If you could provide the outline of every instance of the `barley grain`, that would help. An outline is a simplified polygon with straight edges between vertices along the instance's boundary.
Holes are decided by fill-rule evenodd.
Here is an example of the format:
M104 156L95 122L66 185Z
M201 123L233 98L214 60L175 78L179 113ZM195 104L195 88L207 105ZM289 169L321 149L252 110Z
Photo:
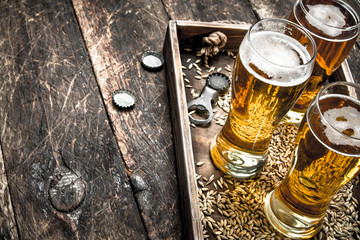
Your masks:
M205 162L201 161L196 164L198 167L199 167L205 164L203 163Z
M267 193L269 192L283 180L291 164L290 158L296 133L296 128L281 125L274 134L269 149L269 158L268 163L258 177L253 179L241 180L235 179L228 175L221 176L217 179L212 175L208 178L202 176L202 180L207 183L210 179L213 184L201 189L211 195L205 197L209 203L204 213L209 213L214 214L220 219L217 223L217 225L213 224L214 231L210 230L210 235L218 237L221 239L287 239L277 233L269 224L263 211L263 206ZM324 224L317 238L319 237L328 236L328 239L344 239L348 240L353 239L353 236L360 233L358 218L358 200L352 196L352 186L353 182L359 182L358 177L344 186L335 197L331 203L324 219ZM213 187L213 190L206 190L209 186ZM282 146L286 142L288 146ZM287 136L282 136L285 132Z

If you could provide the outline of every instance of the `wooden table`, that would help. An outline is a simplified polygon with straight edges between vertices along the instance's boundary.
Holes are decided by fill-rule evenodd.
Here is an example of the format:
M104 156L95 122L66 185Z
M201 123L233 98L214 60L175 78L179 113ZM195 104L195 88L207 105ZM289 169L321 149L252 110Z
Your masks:
M207 21L245 22L252 23L259 19L267 17L288 17L294 0L269 0L263 1L249 0L200 0L178 1L169 0L105 1L68 0L58 1L3 0L0 4L0 167L0 238L7 239L180 239L182 229L173 140L168 93L164 70L157 72L145 71L138 60L146 50L162 51L168 21L172 19ZM135 106L128 110L118 110L112 103L111 94L120 87L136 93L137 101ZM349 65L355 79L360 83L360 50L359 41L348 58Z

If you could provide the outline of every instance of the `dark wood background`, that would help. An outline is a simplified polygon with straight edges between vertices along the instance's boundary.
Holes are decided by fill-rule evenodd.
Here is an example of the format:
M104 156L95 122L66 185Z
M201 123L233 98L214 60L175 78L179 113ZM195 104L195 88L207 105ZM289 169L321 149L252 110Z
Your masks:
M168 93L164 70L157 72L146 71L140 66L139 58L144 51L151 50L162 52L167 25L170 19L253 23L258 19L269 17L287 18L294 0L230 0L226 1L214 0L141 0L131 1L41 0L5 0L0 2L0 222L0 239L180 239L182 229L174 150ZM137 100L135 108L120 111L112 106L111 93L118 88L124 88L136 92ZM359 40L348 58L350 68L356 81L360 83Z

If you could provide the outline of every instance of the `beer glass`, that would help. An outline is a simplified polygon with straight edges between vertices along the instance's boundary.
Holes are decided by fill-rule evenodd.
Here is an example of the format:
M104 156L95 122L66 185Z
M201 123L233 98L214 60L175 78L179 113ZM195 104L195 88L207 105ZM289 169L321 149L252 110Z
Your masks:
M360 85L346 82L334 82L323 87L309 107L305 116L300 124L291 168L288 174L278 187L267 196L265 203L265 212L268 219L275 229L286 236L294 238L309 238L313 236L321 229L325 213L333 197L341 187L355 177L360 170Z
M289 20L301 25L309 31L315 40L317 47L317 55L313 73L306 88L293 108L289 112L284 119L285 122L289 122L298 125L305 113L307 108L312 100L320 89L326 82L329 77L341 64L348 55L354 45L359 34L360 20L359 21L360 9L360 2L356 0L298 0L295 4L289 18Z
M310 34L299 26L287 20L273 19L264 19L251 26L245 36L239 48L232 75L232 97L230 111L226 122L222 129L214 139L210 147L210 154L215 165L224 172L238 178L246 178L255 175L265 164L267 151L271 136L278 124L299 97L312 71L316 54L316 46Z

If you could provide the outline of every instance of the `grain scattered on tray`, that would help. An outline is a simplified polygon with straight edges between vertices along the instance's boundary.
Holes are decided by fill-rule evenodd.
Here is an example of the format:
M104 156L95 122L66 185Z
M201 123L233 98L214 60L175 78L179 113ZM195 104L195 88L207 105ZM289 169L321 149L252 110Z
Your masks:
M197 162L196 166L197 165L199 167L205 164L203 163L205 162L200 161L202 162Z
M216 67L212 66L208 69L208 72L210 72L214 71Z
M188 115L191 115L195 113L196 111L197 110L193 110L189 112L188 111Z
M229 72L233 72L232 71L231 67L225 66L227 67L224 67L225 70Z
M201 218L204 235L204 239L273 239L278 240L287 238L277 233L268 222L264 213L264 202L267 194L275 188L283 179L287 173L291 162L291 154L293 150L297 129L296 127L287 125L280 125L275 131L270 143L269 152L269 157L266 165L262 171L254 178L241 180L225 175L216 179L212 175L208 177L204 176L198 178L196 182L202 181L199 185L198 194ZM358 218L359 212L356 210L359 208L357 199L352 194L353 186L359 184L359 176L344 186L337 194L331 202L325 218L323 227L317 236L313 238L314 240L327 239L331 240L340 239L360 239L360 222ZM205 184L211 180L213 184Z
M235 55L233 52L229 51L227 51L227 55L230 56L234 57Z

